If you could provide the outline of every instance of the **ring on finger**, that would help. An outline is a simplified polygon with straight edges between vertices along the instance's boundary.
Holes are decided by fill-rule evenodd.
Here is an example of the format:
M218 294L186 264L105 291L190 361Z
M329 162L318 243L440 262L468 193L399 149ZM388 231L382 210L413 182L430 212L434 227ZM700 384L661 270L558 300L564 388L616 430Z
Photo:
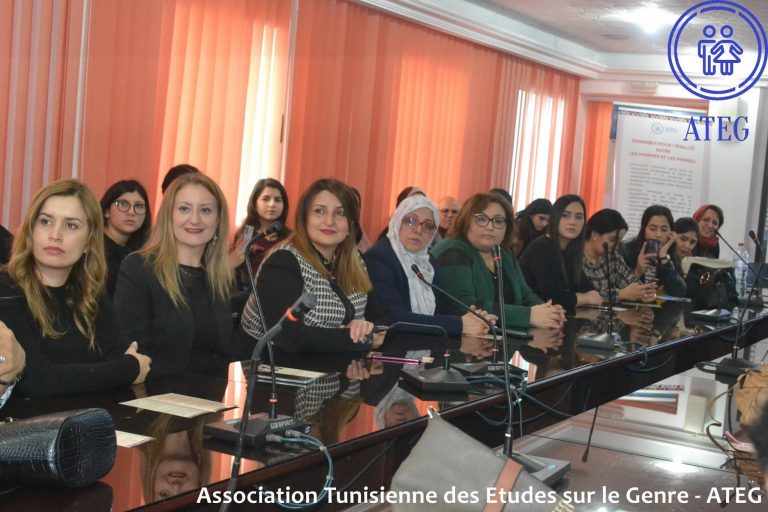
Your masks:
M4 355L0 354L0 364L1 364L5 363L6 359L6 357Z

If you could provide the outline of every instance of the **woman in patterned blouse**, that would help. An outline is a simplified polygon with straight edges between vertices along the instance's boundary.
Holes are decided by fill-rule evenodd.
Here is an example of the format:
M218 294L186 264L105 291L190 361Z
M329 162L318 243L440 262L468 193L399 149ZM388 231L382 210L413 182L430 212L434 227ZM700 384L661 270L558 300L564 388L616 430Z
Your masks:
M252 338L259 339L303 293L313 292L318 304L298 322L287 325L275 339L276 346L288 352L366 350L383 342L383 334L372 334L374 324L365 319L373 314L369 307L368 294L373 287L356 246L356 234L359 229L359 207L349 186L335 179L321 179L312 184L300 199L295 216L295 230L285 243L274 250L262 264L257 276L257 289L263 308L264 320L260 316L253 293L248 299L241 322L242 333Z

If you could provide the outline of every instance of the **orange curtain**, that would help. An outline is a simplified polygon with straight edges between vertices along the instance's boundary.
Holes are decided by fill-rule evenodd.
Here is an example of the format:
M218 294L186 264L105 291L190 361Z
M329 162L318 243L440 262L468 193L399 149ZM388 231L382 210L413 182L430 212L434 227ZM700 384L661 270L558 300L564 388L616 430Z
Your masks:
M85 19L83 0L42 1L0 0L0 164L3 168L0 183L0 196L2 203L0 222L14 230L18 226L23 212L31 198L44 183L73 175L76 164L77 139L76 120L77 90L80 67L81 33Z
M85 4L83 0L0 0L0 117L0 159L3 163L3 178L0 182L3 224L15 231L31 196L46 183L64 177L78 177L87 183L98 197L114 181L131 178L141 181L156 201L160 200L159 184L166 170L176 163L190 162L219 182L227 198L233 222L239 199L243 204L257 178L281 175L281 126L286 95L290 2L279 0L230 0L221 3L202 0L138 0L130 2L102 0Z
M410 184L423 188L434 200L448 194L463 199L480 190L509 184L518 89L528 87L554 89L576 101L578 78L342 0L302 1L299 16L285 181L288 192L294 202L315 178L334 176L358 188L363 196L363 227L374 236L388 220L399 191ZM572 135L562 145L561 161L569 162ZM576 107L568 107L567 124L572 127Z
M238 206L238 190L248 192L259 177L280 175L280 130L286 86L290 3L279 0L231 0L223 3L203 0L167 0L163 2L141 2L140 8L133 2L95 2L91 18L88 94L85 125L83 177L98 193L118 179L135 178L143 182L158 203L162 198L158 185L166 170L177 163L191 163L216 180L228 201L232 223Z
M611 102L596 102L588 102L584 147L581 166L581 184L579 192L587 207L588 216L605 207L605 190L608 171L608 164L613 105Z

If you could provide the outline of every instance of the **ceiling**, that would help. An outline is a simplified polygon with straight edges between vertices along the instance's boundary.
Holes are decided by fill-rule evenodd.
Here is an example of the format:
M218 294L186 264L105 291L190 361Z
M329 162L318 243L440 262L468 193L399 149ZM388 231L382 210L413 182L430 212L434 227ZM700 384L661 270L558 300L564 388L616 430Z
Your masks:
M660 28L654 35L647 34L634 23L617 20L616 16L645 5L653 4L678 16L698 2L694 0L660 0L656 2L644 2L636 0L472 0L475 4L562 38L567 39L596 51L610 53L655 54L667 54L667 41L672 25ZM760 20L764 27L768 27L768 0L740 0L738 4L748 9ZM724 12L703 14L695 21L703 26L710 23L720 27L725 21ZM681 40L688 53L696 53L697 38L693 31L686 31L687 38ZM739 37L739 26L733 26L736 30L734 37L746 50L755 50L754 35L751 41Z

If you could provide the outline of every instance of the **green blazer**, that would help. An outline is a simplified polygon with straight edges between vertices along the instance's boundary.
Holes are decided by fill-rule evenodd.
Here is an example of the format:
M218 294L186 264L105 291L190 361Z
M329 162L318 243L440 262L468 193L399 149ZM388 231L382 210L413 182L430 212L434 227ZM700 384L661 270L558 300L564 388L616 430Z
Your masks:
M478 250L465 239L450 238L443 241L430 251L437 261L439 277L445 289L465 303L499 315L499 309L496 300L496 288L495 281L488 270ZM544 303L526 284L517 260L508 249L502 247L502 267L506 300L503 306L508 327L529 327L531 306Z

